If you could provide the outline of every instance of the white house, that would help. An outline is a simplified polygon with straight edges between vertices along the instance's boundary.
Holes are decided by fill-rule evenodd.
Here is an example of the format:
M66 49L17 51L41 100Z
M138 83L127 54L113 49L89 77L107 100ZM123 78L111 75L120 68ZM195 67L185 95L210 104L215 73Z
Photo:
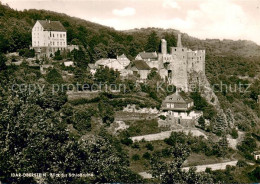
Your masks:
M117 59L107 58L102 58L95 62L95 65L99 67L106 67L116 70L120 71L119 72L125 68Z
M37 20L37 21L32 29L32 48L34 48L36 53L36 55L47 56L47 58L50 54L54 54L57 50L62 50L60 51L67 49L67 34L66 30L62 24L58 21L42 20Z
M148 74L149 74L151 69L150 68L145 61L141 60L135 60L133 61L128 65L126 69L128 70L128 74L132 75L139 76L139 82L143 82L148 78Z
M66 67L72 66L73 68L74 66L74 62L72 61L65 61L64 64Z

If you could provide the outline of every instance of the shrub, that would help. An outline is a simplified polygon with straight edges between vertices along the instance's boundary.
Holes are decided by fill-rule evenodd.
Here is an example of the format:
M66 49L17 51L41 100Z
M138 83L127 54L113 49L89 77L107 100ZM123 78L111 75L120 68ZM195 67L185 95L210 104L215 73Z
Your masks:
M79 131L90 131L91 129L91 117L93 113L92 110L76 110L78 111L74 112L73 117L73 124L74 128L78 130Z
M19 55L27 58L31 58L35 57L35 53L34 49L30 49L26 48L24 49L20 49L19 51Z
M131 140L129 137L124 137L126 138L121 139L121 143L126 145L129 146L129 145L133 144L132 138Z
M145 147L149 150L152 151L154 150L154 148L152 144L151 143L147 143Z
M205 126L205 119L201 116L198 120L198 123L204 130Z
M243 167L248 166L247 162L246 162L243 160L238 160L237 164L235 164L239 167Z
M163 120L166 120L166 116L162 115L160 115L159 118Z
M55 54L54 59L57 60L62 60L63 59L61 55L60 50L56 51Z
M238 137L238 132L234 127L231 131L230 135L231 135L233 139L237 139Z
M260 181L260 168L258 165L252 172L248 174L251 180L255 182Z
M151 154L148 152L147 152L143 154L143 158L149 160L151 158Z
M140 147L139 143L135 142L132 146L132 148L139 149Z
M162 150L162 155L164 158L168 158L171 154L171 153L170 149L166 148L165 148L163 149Z
M62 76L61 75L56 69L52 69L47 75L47 81L52 84L59 84L63 82Z
M137 154L135 154L132 156L132 160L133 160L135 161L140 160L140 156Z

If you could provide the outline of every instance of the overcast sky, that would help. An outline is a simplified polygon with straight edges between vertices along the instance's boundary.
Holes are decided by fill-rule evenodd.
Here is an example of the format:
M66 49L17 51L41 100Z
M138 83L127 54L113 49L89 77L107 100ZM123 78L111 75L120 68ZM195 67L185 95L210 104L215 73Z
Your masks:
M236 40L241 39L246 39L254 41L260 45L260 0L0 0L4 3L8 3L10 7L18 10L29 9L45 9L63 13L112 27L118 30L123 30L135 28L150 27L170 28L177 29L190 35L203 39L207 38L232 39Z

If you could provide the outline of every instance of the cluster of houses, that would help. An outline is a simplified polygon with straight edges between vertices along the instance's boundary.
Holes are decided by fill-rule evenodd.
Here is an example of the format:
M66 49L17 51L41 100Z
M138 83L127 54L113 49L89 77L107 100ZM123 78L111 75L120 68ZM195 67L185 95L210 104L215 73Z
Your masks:
M108 67L119 71L121 76L125 77L129 75L134 75L138 77L138 82L145 82L152 68L156 69L161 78L171 84L184 91L188 91L191 84L200 82L205 75L205 50L198 50L194 51L182 46L181 36L179 33L178 38L177 47L171 47L171 52L167 53L167 41L164 39L161 40L161 53L141 51L135 58L135 60L131 61L123 54L114 58L102 58L92 64L89 64L89 70L93 75L99 67ZM67 45L67 32L63 25L58 21L42 20L37 20L32 29L32 47L35 51L37 57L48 57L53 54L58 50L62 51L78 49L78 46L74 45Z
M121 77L126 77L130 75L133 75L138 77L138 81L141 82L145 82L151 70L151 68L146 62L142 60L137 60L131 61L124 55L126 54L122 54L115 59L111 58L104 58L100 59L93 64L89 64L88 67L89 67L89 71L94 75L97 69L106 67L119 71Z
M115 58L102 58L93 63L88 65L88 68L92 75L96 74L97 69L107 67L118 71L122 77L126 77L130 75L136 76L138 82L145 82L147 79L151 69L155 69L163 80L167 80L167 82L176 86L180 90L187 91L189 88L190 82L199 82L201 76L205 76L205 50L199 50L193 51L182 46L181 40L181 36L179 33L178 38L177 47L172 47L170 53L167 52L167 41L164 39L161 40L161 53L153 52L141 52L136 56L134 60L130 61L125 54L120 55ZM32 47L35 51L37 57L48 57L55 54L54 53L58 50L62 51L78 49L78 46L72 45L67 45L67 32L63 25L58 21L42 20L38 20L32 29ZM190 113L190 111L194 105L193 101L189 98L184 96L177 92L174 94L167 97L163 102L161 110L174 118L183 119L183 118L190 119L198 118L200 115L194 112ZM44 73L45 69L51 67L51 66L41 67L41 72ZM73 62L69 62L64 65L68 66L73 66Z
M182 46L181 40L181 36L179 33L177 47L171 47L171 53L167 53L167 41L164 39L161 40L161 53L153 52L147 52L143 51L138 54L132 62L123 54L115 58L103 58L99 60L92 64L89 64L89 70L93 75L99 67L108 67L113 69L119 71L121 76L124 77L131 75L137 76L139 82L145 82L151 70L151 69L155 69L163 80L167 81L169 84L173 84L179 89L187 92L190 88L191 84L197 84L205 78L205 50L199 50L193 51Z

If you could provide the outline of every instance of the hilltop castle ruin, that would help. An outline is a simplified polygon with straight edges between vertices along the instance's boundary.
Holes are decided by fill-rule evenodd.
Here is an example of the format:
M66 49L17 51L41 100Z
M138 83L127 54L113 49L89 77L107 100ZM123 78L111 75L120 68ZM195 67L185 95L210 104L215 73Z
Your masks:
M184 90L182 91L187 91L194 86L199 84L201 79L205 77L205 50L197 50L193 51L187 48L182 46L181 40L181 36L179 33L178 38L177 47L171 47L171 52L167 54L167 41L164 39L161 40L161 53L158 53L158 60L154 61L146 61L151 68L155 67L160 75L163 79L168 80L169 83L174 85L178 88Z

